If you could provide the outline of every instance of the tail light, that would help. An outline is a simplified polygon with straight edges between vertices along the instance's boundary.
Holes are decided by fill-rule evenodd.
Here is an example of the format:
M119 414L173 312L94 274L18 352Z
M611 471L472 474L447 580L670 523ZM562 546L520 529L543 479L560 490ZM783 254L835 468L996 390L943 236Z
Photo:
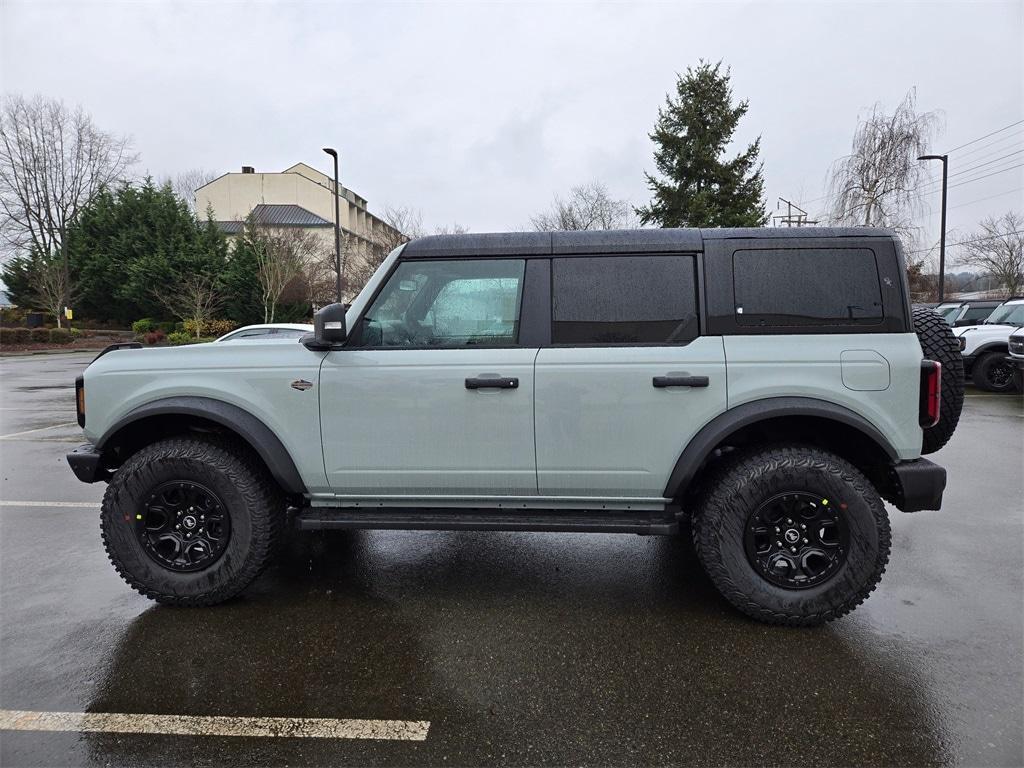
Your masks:
M942 368L939 362L924 359L921 366L921 377L919 411L919 423L924 428L934 427L939 422L941 405L941 382Z
M85 424L85 400L84 377L80 375L75 379L76 401L77 423L84 428Z

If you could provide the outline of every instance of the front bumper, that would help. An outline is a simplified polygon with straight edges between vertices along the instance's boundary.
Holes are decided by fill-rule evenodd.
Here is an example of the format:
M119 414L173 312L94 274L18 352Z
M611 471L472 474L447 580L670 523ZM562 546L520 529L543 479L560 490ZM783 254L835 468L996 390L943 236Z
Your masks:
M946 483L946 469L926 459L917 460L897 462L891 468L891 479L895 498L891 499L896 507L905 513L925 510L940 510L943 493Z
M109 480L110 471L103 466L101 453L97 452L92 444L86 444L65 455L68 463L78 479L83 482L90 483Z

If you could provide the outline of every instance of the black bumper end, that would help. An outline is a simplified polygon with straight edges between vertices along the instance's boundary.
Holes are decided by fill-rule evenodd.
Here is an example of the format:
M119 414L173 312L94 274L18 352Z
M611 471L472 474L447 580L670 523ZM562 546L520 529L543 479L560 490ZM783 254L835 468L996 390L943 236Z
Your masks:
M109 480L110 472L102 466L102 455L95 451L94 445L86 444L67 454L66 458L69 465L78 479L83 482L90 483Z
M891 466L896 494L894 503L902 512L912 512L926 510L940 510L943 493L946 483L946 469L926 459L899 462Z

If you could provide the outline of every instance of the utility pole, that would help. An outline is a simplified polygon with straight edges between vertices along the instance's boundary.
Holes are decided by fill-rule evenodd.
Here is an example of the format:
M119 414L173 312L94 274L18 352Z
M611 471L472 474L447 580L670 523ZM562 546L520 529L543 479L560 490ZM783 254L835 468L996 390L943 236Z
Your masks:
M922 155L917 160L942 160L942 186L941 209L940 240L938 295L939 302L944 301L944 276L945 254L946 226L947 202L948 156L949 155Z
M342 302L341 269L341 240L340 217L339 161L337 150L326 147L322 150L333 158L334 180L334 188L335 220L334 224L335 234L336 290L336 300L338 304Z

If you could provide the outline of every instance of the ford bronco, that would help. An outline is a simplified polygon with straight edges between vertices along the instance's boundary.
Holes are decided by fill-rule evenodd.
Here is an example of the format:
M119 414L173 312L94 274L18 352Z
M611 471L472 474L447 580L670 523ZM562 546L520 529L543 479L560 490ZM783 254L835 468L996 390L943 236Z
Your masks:
M112 349L101 354L76 381L78 417L89 443L67 456L80 480L108 482L101 510L102 539L114 567L133 588L158 602L197 606L218 603L244 590L270 561L285 529L441 529L692 534L697 555L717 588L738 609L763 622L808 626L845 615L870 595L887 565L891 535L884 498L903 512L940 508L946 471L921 456L936 451L952 436L963 401L961 357L949 326L931 311L912 311L900 243L891 231L880 229L665 229L628 231L444 235L413 240L391 253L348 309L331 304L315 314L314 331L292 343L205 344L171 349Z

